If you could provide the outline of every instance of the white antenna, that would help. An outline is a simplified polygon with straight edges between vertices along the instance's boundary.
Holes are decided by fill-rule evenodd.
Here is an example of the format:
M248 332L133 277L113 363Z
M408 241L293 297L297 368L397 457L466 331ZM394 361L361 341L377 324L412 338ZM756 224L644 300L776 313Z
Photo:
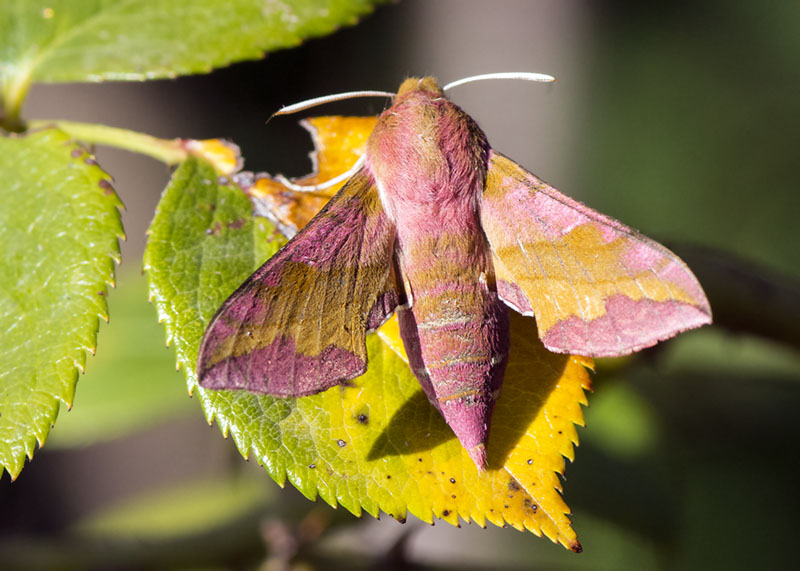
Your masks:
M299 102L294 104L282 107L279 111L275 112L272 117L290 114L305 110L326 103L361 97L393 97L397 94L383 91L354 91L318 97Z
M362 155L353 165L352 167L345 172L335 177L317 185L298 185L292 182L284 176L279 174L275 176L275 180L294 191L301 192L313 192L323 190L333 186L352 177L365 163L365 155Z
M555 77L545 74L526 72L497 72L472 76L460 79L447 84L442 89L445 91L457 86L472 82L484 80L503 79L519 79L538 82L555 82Z

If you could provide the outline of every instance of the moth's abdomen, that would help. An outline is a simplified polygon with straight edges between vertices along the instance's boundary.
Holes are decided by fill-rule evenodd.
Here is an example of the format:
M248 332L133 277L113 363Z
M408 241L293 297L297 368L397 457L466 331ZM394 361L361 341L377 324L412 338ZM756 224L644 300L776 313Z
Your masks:
M507 361L509 342L508 309L491 288L491 280L487 279L485 240L481 233L470 236L423 238L404 251L401 260L404 275L411 289L412 308L400 312L400 326L411 366L430 400L440 411L476 464L482 468L486 468L486 445L493 408L499 394Z
M445 98L433 82L408 80L398 94L392 107L381 115L367 144L366 167L375 178L383 207L397 228L397 256L411 309L399 311L401 331L411 366L432 403L436 406L479 468L486 468L486 445L492 411L502 382L508 352L508 314L494 287L488 242L480 226L478 206L484 187L488 162L488 144L482 131L469 116Z

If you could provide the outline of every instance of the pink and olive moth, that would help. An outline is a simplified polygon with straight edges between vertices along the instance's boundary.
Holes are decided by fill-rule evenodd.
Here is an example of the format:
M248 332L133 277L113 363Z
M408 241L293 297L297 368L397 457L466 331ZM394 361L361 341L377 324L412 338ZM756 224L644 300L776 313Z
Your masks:
M675 254L648 238L566 196L493 149L476 123L448 99L432 77L406 79L368 138L364 164L306 227L244 282L219 308L203 336L198 362L199 384L210 389L240 389L282 397L309 396L361 375L368 369L365 336L396 312L409 363L429 399L448 423L479 469L486 469L486 449L492 412L502 384L509 351L509 309L536 318L540 339L550 351L591 356L625 355L711 321L711 309L695 276Z

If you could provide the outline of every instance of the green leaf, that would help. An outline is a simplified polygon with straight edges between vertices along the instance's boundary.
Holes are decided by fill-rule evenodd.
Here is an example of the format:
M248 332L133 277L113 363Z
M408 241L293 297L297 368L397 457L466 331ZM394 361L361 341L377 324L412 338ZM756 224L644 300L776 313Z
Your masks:
M358 18L370 12L378 0L293 0L289 2L266 2L262 0L173 0L166 2L142 0L6 0L0 9L0 83L9 103L16 106L31 82L99 81L104 80L142 80L205 72L237 61L260 58L267 52L296 45L307 38L328 34L340 26L354 24Z
M190 401L177 379L172 352L165 346L162 327L152 319L152 307L147 298L147 285L139 264L123 266L123 270L118 273L117 288L109 301L112 327L103 327L98 336L99 353L91 362L86 374L81 380L74 408L67 413L59 416L58 423L49 437L48 446L58 448L85 446L113 440L177 418L183 418L196 414L196 404Z
M119 239L123 235L118 209L121 203L111 188L108 176L85 150L71 142L67 135L57 130L45 130L22 137L0 137L0 203L0 261L0 372L0 465L16 478L22 468L25 456L32 457L36 443L43 444L58 413L60 403L71 406L79 370L84 368L86 350L94 352L100 317L107 320L106 285L114 282L114 261L119 261Z
M580 550L561 495L557 473L563 473L565 457L572 458L576 424L583 424L580 403L585 403L583 391L588 386L584 359L548 353L537 339L534 320L521 317L512 323L512 354L517 356L509 365L502 398L498 401L489 448L489 470L480 473L439 413L431 406L404 359L376 334L366 338L370 361L367 373L339 388L299 399L284 399L238 391L215 391L198 388L195 371L197 351L206 325L225 298L276 249L281 240L269 240L270 226L262 219L252 217L252 206L242 191L231 183L219 184L210 166L194 159L185 163L175 174L159 206L145 257L152 295L187 378L189 391L196 392L208 418L216 420L224 434L230 434L243 456L254 455L280 485L288 480L311 500L318 495L331 505L341 505L358 516L364 511L376 516L381 510L403 520L408 511L429 522L436 516L456 525L460 517L484 525L486 521L543 534L574 550Z

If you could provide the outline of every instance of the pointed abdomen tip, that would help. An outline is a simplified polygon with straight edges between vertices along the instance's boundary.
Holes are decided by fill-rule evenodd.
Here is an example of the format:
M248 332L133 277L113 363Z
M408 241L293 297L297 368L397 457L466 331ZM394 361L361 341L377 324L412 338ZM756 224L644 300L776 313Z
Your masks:
M486 472L487 466L487 457L485 444L479 444L467 450L470 457L476 465L480 473Z

